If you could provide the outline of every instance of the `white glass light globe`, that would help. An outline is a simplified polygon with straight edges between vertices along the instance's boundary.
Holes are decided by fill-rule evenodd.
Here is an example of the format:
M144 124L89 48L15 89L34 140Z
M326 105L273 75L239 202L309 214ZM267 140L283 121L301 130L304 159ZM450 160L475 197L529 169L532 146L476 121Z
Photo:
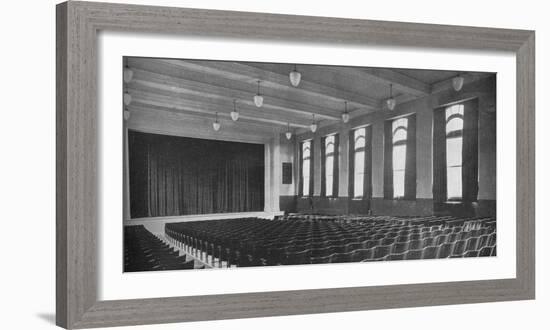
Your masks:
M310 125L310 128L311 132L315 133L317 129L317 125L318 124L314 123Z
M124 110L123 112L123 116L124 120L128 120L129 119L131 114L129 110Z
M342 120L345 124L346 123L348 122L350 118L349 113L345 112L343 113L342 114Z
M292 138L292 132L288 131L285 133L285 135L288 141L289 140Z
M124 93L123 97L123 101L126 106L130 105L130 104L132 101L132 95L128 93Z
M132 70L128 68L124 68L123 74L123 78L124 82L128 83L132 80L133 76L133 72Z
M292 70L289 75L290 81L292 85L292 86L296 87L299 85L301 78L301 73L295 70Z
M263 104L263 96L262 96L258 94L254 96L254 102L257 107L261 107Z
M220 123L216 121L216 122L213 123L213 128L215 131L219 131L220 127L221 127Z
M233 121L237 121L239 117L239 113L236 111L231 111L230 115Z
M396 105L396 100L394 98L390 98L388 99L387 99L386 103L389 110L394 110L394 109Z
M459 91L462 89L464 81L464 78L460 76L459 76L452 78L452 84L455 91Z

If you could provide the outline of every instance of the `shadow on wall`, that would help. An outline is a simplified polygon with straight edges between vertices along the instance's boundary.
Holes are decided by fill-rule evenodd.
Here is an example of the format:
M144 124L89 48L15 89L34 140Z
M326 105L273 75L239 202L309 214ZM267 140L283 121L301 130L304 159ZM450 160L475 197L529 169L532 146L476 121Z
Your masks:
M54 313L40 313L36 315L39 319L41 319L47 323L55 326L56 318Z

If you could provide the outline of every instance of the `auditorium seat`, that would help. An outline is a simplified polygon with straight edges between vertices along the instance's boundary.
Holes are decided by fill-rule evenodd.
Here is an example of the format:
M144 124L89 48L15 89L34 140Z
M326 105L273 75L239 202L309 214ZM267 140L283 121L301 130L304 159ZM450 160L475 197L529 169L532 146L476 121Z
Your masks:
M280 217L275 220L252 218L239 218L223 220L195 221L165 224L165 235L170 242L209 264L221 267L237 266L239 267L269 265L385 260L407 259L440 258L470 256L485 246L492 246L496 244L495 223L493 218L455 218L448 216L407 217L375 216L350 216L310 215L294 214ZM485 252L490 255L493 249ZM175 252L163 251L169 254Z
M437 258L448 258L451 254L454 243L444 243L438 246Z
M392 260L404 260L405 256L405 253L398 253L396 254L391 254L386 257L385 260L391 261Z
M428 246L423 249L422 255L422 259L431 259L436 258L438 247L434 246Z
M477 257L479 253L479 251L477 250L472 250L464 252L463 257Z
M408 248L409 244L408 242L397 242L392 245L391 254L401 254L405 252Z
M354 251L351 254L351 261L354 262L365 261L369 261L373 260L373 257L375 248L373 246L372 248L366 249L362 249Z
M124 227L124 272L167 270L191 269L195 268L195 262L193 259L187 260L187 256L180 256L174 249L150 232L143 225L129 226Z
M418 240L413 240L409 241L408 249L411 250L423 249L422 248L423 242L421 240L417 239Z
M379 260L377 259L381 259L387 256L390 252L391 246L389 245L382 245L375 247L373 258Z
M454 243L454 244L452 252L451 257L462 257L462 255L464 252L466 244L466 241L462 240L459 240Z
M478 256L481 257L490 256L492 252L493 248L492 246L484 246L479 252Z
M419 259L423 256L422 255L423 250L417 249L419 250L408 250L405 254L404 259L407 260Z

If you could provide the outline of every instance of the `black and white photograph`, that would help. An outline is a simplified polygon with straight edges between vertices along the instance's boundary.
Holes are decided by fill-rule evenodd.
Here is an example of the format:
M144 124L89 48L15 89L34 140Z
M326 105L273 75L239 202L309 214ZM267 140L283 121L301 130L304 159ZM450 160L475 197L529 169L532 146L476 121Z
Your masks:
M397 68L337 66L291 63L269 63L160 58L124 57L123 67L124 191L124 272L293 265L479 257L496 256L496 117L496 73Z

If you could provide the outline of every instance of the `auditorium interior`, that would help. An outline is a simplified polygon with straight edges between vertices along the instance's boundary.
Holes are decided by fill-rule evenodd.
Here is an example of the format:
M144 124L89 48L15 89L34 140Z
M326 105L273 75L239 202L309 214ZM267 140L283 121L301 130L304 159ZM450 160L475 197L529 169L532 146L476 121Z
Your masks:
M163 270L226 268L337 263L496 256L496 74L488 72L466 72L423 69L336 66L294 63L243 62L133 57L124 57L122 66L123 190L123 216L124 272Z

